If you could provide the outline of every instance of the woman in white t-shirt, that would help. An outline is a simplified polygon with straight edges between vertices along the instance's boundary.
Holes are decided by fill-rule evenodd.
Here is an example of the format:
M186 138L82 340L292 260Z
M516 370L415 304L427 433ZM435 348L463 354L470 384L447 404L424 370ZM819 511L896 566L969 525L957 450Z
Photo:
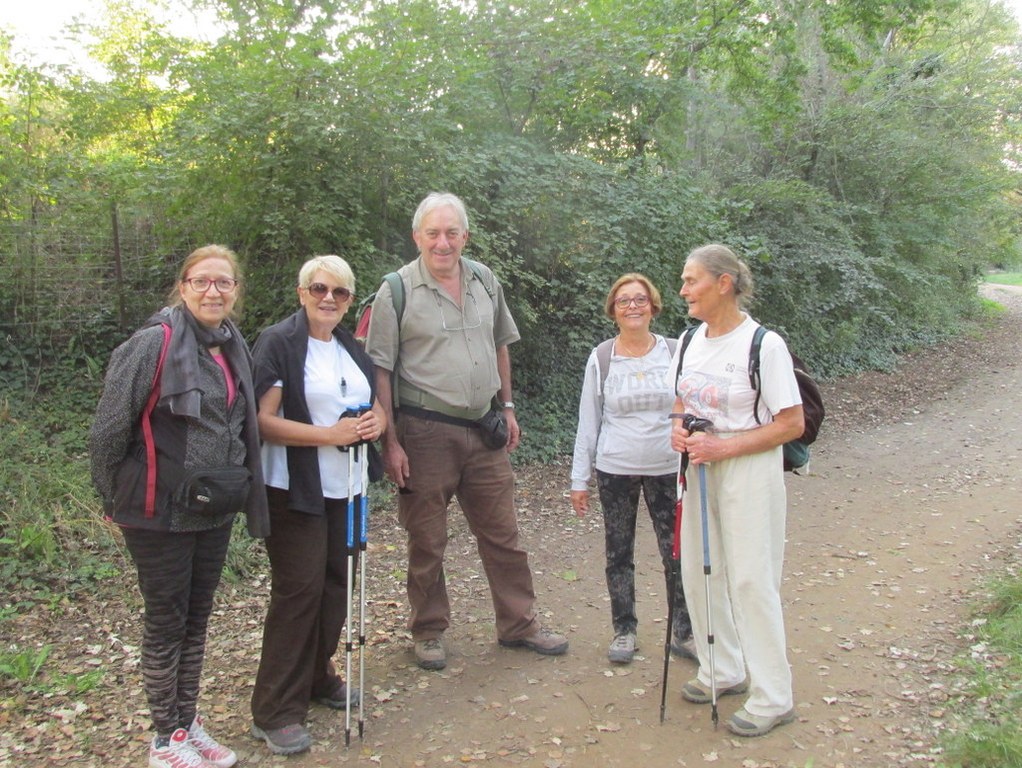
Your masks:
M617 325L620 333L592 350L585 371L571 477L571 503L579 518L588 511L591 474L595 465L605 529L606 577L610 599L614 635L607 653L611 663L630 663L637 648L637 619L635 607L634 562L636 520L640 492L644 495L656 536L670 595L674 518L678 456L670 447L671 425L668 417L674 398L673 383L668 377L675 342L650 332L650 324L662 309L661 294L646 276L629 272L616 280L606 297L604 311ZM683 589L678 584L674 590L676 600L673 615L672 650L678 655L695 658Z
M742 308L752 297L752 278L749 269L727 246L712 244L692 250L685 263L680 293L692 317L702 322L685 352L676 390L675 414L690 414L713 423L707 431L687 432L682 418L673 419L672 447L689 455L688 489L693 498L700 499L699 466L705 467L710 574L708 584L714 643L713 667L717 696L750 692L744 706L727 721L728 728L739 736L758 736L794 719L791 673L788 663L780 593L785 534L786 496L781 445L800 436L804 428L802 405L790 355L783 340L776 332L765 335L761 351L761 392L759 421L753 412L756 394L750 383L748 365L750 347L757 324ZM710 703L712 689L700 507L686 505L681 538L682 571L700 667L697 677L682 686L682 697L693 703Z
M290 754L308 750L313 740L304 725L311 700L336 709L360 703L360 691L349 691L331 661L347 618L347 505L350 487L356 503L363 492L359 467L349 480L348 453L337 448L367 442L368 451L361 451L362 460L379 459L371 442L377 440L387 423L381 405L376 401L374 367L364 350L339 323L354 301L354 275L345 260L332 255L313 257L300 269L297 293L302 307L288 318L262 331L253 349L255 389L259 404L259 426L263 442L263 461L271 528L266 544L271 567L271 597L264 628L262 653L252 698L253 734L265 741L272 753ZM356 416L364 403L372 407Z

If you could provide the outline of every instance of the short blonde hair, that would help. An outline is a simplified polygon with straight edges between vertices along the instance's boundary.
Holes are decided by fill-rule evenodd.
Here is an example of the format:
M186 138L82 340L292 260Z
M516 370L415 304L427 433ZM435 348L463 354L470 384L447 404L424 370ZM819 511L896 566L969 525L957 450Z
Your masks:
M323 271L331 275L339 282L341 286L347 288L353 295L355 291L355 276L349 264L339 256L333 255L314 256L304 263L298 272L299 287L307 289L311 283L316 271Z
M651 313L652 317L658 316L662 310L662 301L661 294L649 278L639 273L627 273L618 278L611 287L606 297L604 310L606 315L612 320L616 320L615 305L616 294L623 285L632 282L637 282L643 285L649 295L651 306Z

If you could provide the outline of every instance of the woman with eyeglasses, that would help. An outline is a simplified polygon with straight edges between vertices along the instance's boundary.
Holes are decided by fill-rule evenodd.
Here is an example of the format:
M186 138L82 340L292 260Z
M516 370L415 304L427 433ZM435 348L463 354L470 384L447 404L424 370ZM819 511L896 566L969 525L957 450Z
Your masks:
M237 256L224 246L210 245L195 250L184 261L167 306L112 353L89 441L92 476L108 517L119 525L136 570L144 605L141 670L155 735L149 749L148 764L151 768L229 768L237 761L234 751L216 742L206 731L197 707L208 623L237 511L246 511L249 533L260 538L268 534L268 516L263 485L256 407L248 347L231 318L240 294Z
M589 485L594 465L605 526L606 575L614 634L607 653L611 663L630 664L638 647L634 576L635 529L640 491L644 495L657 539L659 552L665 571L669 600L676 488L677 454L672 450L669 414L674 401L674 388L668 377L676 341L650 332L651 321L662 309L661 294L648 278L638 273L628 273L615 280L605 300L604 312L618 326L618 334L594 348L587 362L579 408L579 417L571 475L571 504L580 518L589 510ZM681 657L695 658L690 623L681 583L675 585L672 652Z
M376 398L374 366L352 334L339 324L354 301L355 278L349 265L336 255L325 255L310 258L299 270L297 294L301 307L288 318L262 331L254 347L256 392L263 445L263 461L273 534L265 540L271 567L271 597L264 628L261 658L252 699L253 733L276 754L292 754L308 750L313 742L305 723L311 700L335 709L360 704L360 691L349 691L332 663L347 616L347 502L349 493L362 494L360 471L348 481L348 453L338 449L366 442L375 480L378 457L371 443L379 439L387 421ZM371 404L371 408L359 413L362 404Z

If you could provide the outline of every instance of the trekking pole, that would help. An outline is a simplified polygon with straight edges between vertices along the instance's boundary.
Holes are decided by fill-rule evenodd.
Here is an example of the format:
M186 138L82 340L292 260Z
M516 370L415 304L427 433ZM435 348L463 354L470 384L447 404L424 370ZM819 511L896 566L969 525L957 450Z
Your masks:
M345 715L345 746L350 746L351 718L351 671L353 644L352 639L352 620L354 566L353 561L355 553L355 517L354 484L355 465L357 448L354 444L347 449L348 459L346 538L347 553L346 572L346 623L345 663L346 698Z
M715 655L712 616L711 591L710 585L711 565L709 552L708 511L705 463L699 463L698 468L700 495L704 581L707 619L707 640L709 653L711 684L711 719L715 730L718 724L717 696L715 670ZM713 424L709 420L686 414L684 421L684 426L689 433L700 431L704 432Z
M359 547L360 553L359 576L360 597L359 618L359 698L358 702L359 710L358 730L359 740L363 738L365 718L365 696L367 688L365 682L366 609L366 563L367 549L369 476L368 467L369 444L364 442L359 444L359 464L361 469L359 531ZM371 404L364 403L358 407L361 414L371 410ZM348 692L348 707L350 711L351 702L350 698L352 689L349 679Z
M674 530L671 559L668 568L668 607L666 636L664 648L664 655L660 709L660 724L664 723L665 715L668 677L673 631L673 624L677 591L680 580L680 532L683 510L683 497L685 489L685 473L687 466L687 454L679 454L676 484L676 496Z

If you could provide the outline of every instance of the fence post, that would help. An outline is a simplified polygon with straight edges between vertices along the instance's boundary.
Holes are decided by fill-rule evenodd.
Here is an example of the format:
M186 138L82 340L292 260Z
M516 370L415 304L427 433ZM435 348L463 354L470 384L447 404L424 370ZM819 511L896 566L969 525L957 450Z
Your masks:
M117 206L116 201L111 201L111 215L116 294L117 298L118 323L121 330L126 330L126 323L124 298L123 274L120 241L119 236L119 226Z

